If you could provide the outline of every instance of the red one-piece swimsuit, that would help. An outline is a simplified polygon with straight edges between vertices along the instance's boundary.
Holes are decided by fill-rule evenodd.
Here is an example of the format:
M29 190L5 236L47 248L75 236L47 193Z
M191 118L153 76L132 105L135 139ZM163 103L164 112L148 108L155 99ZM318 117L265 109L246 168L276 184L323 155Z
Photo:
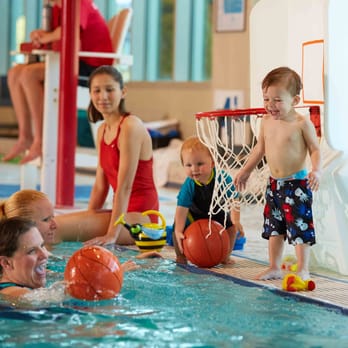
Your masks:
M146 160L139 160L131 192L128 208L127 212L142 212L148 210L159 210L159 200L157 190L154 182L153 171L153 158ZM100 162L109 183L115 192L117 185L118 173L119 167L120 153L117 145L122 124L126 116L121 119L115 138L110 144L106 144L104 140L104 135L103 135L100 146ZM157 216L151 214L150 217L153 222L157 222Z

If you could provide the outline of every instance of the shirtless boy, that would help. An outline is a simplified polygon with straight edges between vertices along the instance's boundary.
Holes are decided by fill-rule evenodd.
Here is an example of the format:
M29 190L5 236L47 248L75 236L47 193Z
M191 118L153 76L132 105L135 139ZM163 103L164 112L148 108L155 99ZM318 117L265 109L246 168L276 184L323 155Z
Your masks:
M312 208L312 191L318 190L321 167L321 158L319 144L314 127L310 120L299 114L294 108L300 101L300 92L302 88L301 80L296 72L286 67L281 67L273 70L267 74L262 83L264 106L267 112L262 119L260 132L257 145L253 149L247 162L235 177L235 185L238 190L243 190L252 171L265 155L271 173L266 192L266 202L264 210L264 223L262 237L268 240L270 266L256 277L260 280L275 279L282 279L281 264L285 238L295 247L297 262L297 274L306 281L310 277L309 270L310 246L315 244L315 233L313 225ZM311 163L311 171L307 172L306 165L307 154L309 154Z

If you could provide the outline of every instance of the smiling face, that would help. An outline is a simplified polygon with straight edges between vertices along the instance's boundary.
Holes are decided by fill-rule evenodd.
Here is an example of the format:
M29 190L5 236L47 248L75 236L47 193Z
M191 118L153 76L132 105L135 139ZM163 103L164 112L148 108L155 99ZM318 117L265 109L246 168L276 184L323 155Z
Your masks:
M33 289L36 288L44 287L46 283L46 269L48 257L48 253L44 245L43 239L39 231L36 227L32 227L18 238L18 248L11 257L6 257L6 260L2 260L3 272L2 280L17 283Z
M292 96L290 92L286 89L284 85L280 84L274 84L276 85L271 85L263 90L263 98L264 106L268 113L275 119L284 119L289 113L293 111L293 107L299 102L299 96Z
M262 81L262 87L264 106L267 111L275 120L284 119L289 115L293 115L294 111L293 107L300 102L300 92L302 88L302 84L300 76L293 70L287 67L278 67L269 72Z
M96 109L100 112L103 116L116 113L119 114L119 106L122 99L125 95L125 89L122 90L119 82L115 81L111 75L105 73L103 74L98 74L94 76L90 84L90 94L91 100Z
M14 218L19 217L34 221L37 227L41 233L46 245L56 243L56 235L57 225L54 218L54 209L52 204L46 195L40 191L28 189L24 189L16 192L6 200L3 207L4 213L7 218Z
M182 157L182 161L185 171L186 175L195 180L203 184L207 184L209 182L214 164L210 154L208 150L204 151L206 150L188 148L183 150L181 155Z
M49 200L45 198L38 200L32 202L32 213L31 220L35 221L36 225L42 236L46 245L53 244L55 243L55 241L57 226L56 222L54 218L54 211L53 206Z

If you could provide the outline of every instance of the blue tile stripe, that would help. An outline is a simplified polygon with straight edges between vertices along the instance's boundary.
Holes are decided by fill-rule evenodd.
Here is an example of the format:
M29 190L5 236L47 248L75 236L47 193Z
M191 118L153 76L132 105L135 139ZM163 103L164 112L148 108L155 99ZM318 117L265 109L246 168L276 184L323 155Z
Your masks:
M83 202L88 201L90 196L92 186L88 185L78 185L76 186L75 187L75 200L80 202L83 201ZM20 185L18 184L0 184L0 199L4 199L7 198L14 193L19 190L20 190ZM38 185L36 189L39 190L40 186Z

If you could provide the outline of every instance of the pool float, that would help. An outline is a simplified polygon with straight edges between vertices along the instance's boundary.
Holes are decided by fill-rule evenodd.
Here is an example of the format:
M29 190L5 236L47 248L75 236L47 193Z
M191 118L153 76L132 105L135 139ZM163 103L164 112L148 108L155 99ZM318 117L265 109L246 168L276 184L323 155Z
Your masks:
M156 215L160 218L161 222L159 223L147 223L139 224L141 223L129 224L124 220L124 214L121 214L119 218L116 221L114 225L120 224L124 225L127 229L141 252L152 251L160 251L166 243L166 222L162 214L155 210L147 210L142 213L143 216Z
M282 285L283 290L290 291L290 292L301 291L310 291L314 290L316 286L314 281L310 279L308 280L304 280L299 276L295 274L291 273L289 273L283 278Z

